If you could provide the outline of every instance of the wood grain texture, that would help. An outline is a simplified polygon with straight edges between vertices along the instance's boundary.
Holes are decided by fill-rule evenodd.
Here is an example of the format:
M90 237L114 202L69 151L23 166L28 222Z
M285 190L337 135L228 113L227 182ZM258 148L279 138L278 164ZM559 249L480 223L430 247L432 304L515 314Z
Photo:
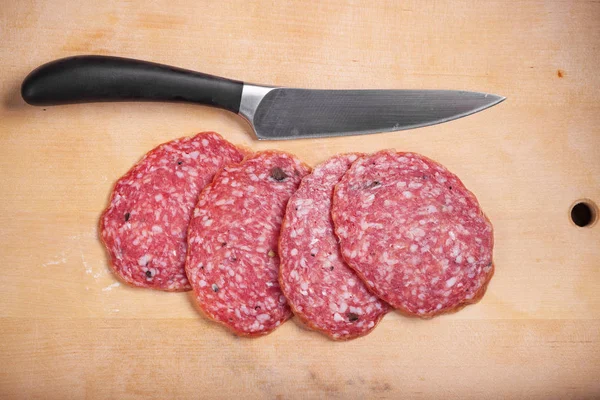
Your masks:
M600 398L600 222L590 228L576 228L569 220L569 206L580 197L600 203L600 3L593 1L333 1L307 2L163 0L86 2L23 0L0 5L0 255L4 263L0 271L0 398L234 398L242 396L256 398ZM419 152L446 165L476 194L495 227L495 275L483 300L455 314L424 321L389 314L369 336L347 343L335 343L290 321L264 339L239 339L198 315L188 295L137 290L116 283L98 238L97 223L115 180L146 152L163 141L215 129L231 141L258 150L273 148L289 151L313 165L341 151L374 151L385 148ZM257 83L315 88L432 88L478 90L505 95L509 100L484 112L445 124L399 133L288 142L257 142L241 118L220 110L182 104L94 104L39 108L25 105L18 94L21 81L34 67L56 58L85 53L135 57Z

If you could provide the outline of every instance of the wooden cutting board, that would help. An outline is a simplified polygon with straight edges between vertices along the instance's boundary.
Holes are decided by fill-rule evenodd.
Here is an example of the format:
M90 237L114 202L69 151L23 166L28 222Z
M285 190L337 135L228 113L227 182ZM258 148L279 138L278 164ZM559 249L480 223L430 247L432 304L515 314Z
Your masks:
M160 0L83 2L23 0L3 3L0 9L0 260L0 398L278 398L600 398L600 223L581 229L570 222L570 206L581 198L600 204L600 3L591 1L321 1L309 2ZM313 165L340 151L374 151L385 148L419 152L441 162L458 175L477 196L494 225L496 273L482 302L454 314L425 321L389 314L368 337L337 344L290 321L268 337L241 340L197 314L188 295L136 290L119 284L109 270L96 225L113 185L144 153L160 143L205 130L216 130L233 142L258 150L272 148L289 151ZM311 88L435 88L485 91L506 96L506 102L476 115L441 125L404 132L355 137L258 143L243 119L226 112L198 106L170 104L94 104L39 108L25 105L18 94L21 81L34 67L56 58L89 53L140 58L252 82Z

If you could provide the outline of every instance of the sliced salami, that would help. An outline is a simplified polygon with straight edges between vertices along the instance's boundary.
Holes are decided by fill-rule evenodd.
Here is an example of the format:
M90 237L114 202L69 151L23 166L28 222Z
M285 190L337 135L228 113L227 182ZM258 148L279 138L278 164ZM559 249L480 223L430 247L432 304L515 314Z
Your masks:
M315 168L313 172L303 179L299 188L290 199L282 226L279 244L279 253L281 261L279 280L283 291L294 313L310 327L323 333L336 340L347 340L362 336L370 332L389 310L389 306L370 292L356 274L342 259L330 216L331 202L334 187L359 155L355 154L347 154L333 157Z
M310 168L291 155L281 152L269 151L255 154L246 159L240 164L226 167L216 175L213 181L202 193L190 223L188 234L188 252L186 262L186 272L193 288L198 306L208 317L224 325L240 335L255 336L269 333L291 317L291 312L278 282L279 258L277 252L277 243L286 204L304 176L310 172Z
M178 139L161 145L151 151L116 183L108 207L103 214L100 221L101 238L110 256L112 269L117 276L130 285L168 291L183 291L191 289L184 270L187 227L200 191L210 182L217 171L227 164L240 162L245 154L215 132L204 132L193 137Z
M426 318L445 312L456 310L481 298L493 273L492 255L493 245L492 225L482 211L475 196L462 184L458 177L439 164L419 154L382 151L356 161L335 188L332 209L332 217L344 259L358 274L374 293L394 307L408 314Z

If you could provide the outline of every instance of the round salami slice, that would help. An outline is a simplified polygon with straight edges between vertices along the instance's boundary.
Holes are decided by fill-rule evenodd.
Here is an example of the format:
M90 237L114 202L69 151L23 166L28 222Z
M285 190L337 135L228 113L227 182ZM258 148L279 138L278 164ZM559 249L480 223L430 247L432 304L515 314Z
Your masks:
M212 183L202 192L190 222L188 234L188 252L186 262L186 272L193 288L198 306L208 317L224 325L240 335L255 336L269 333L291 317L291 312L278 282L279 258L277 254L277 243L286 204L304 176L310 172L310 168L291 155L280 152L270 151L257 153L244 160L241 164L227 166L216 175Z
M356 274L342 259L334 232L330 214L333 189L350 166L360 155L354 154L338 155L316 167L312 173L303 179L300 186L288 203L279 241L279 253L281 261L279 280L282 290L295 314L299 317L310 327L323 333L336 340L347 340L362 336L370 332L389 310L389 306L370 292Z
M101 237L110 256L112 268L117 276L130 285L168 291L183 291L191 289L184 270L187 227L200 191L210 182L217 171L227 164L240 162L245 154L215 132L205 132L192 137L179 139L161 145L150 152L116 183L109 205L101 217L100 226Z
M408 314L425 318L458 309L481 298L493 273L492 255L493 235L491 224L482 211L475 196L467 190L458 177L439 164L418 154L382 151L356 161L335 188L332 209L332 217L343 257L374 293L394 307Z

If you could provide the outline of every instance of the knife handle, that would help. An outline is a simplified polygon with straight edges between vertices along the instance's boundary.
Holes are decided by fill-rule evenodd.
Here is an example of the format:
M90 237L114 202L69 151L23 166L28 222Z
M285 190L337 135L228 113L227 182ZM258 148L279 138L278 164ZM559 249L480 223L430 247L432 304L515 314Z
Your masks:
M22 84L21 93L24 100L31 105L53 105L96 102L125 101L153 101L188 102L223 108L238 113L240 105L243 86L241 82L160 64L131 59L105 56L76 56L52 61L37 68L28 75Z

